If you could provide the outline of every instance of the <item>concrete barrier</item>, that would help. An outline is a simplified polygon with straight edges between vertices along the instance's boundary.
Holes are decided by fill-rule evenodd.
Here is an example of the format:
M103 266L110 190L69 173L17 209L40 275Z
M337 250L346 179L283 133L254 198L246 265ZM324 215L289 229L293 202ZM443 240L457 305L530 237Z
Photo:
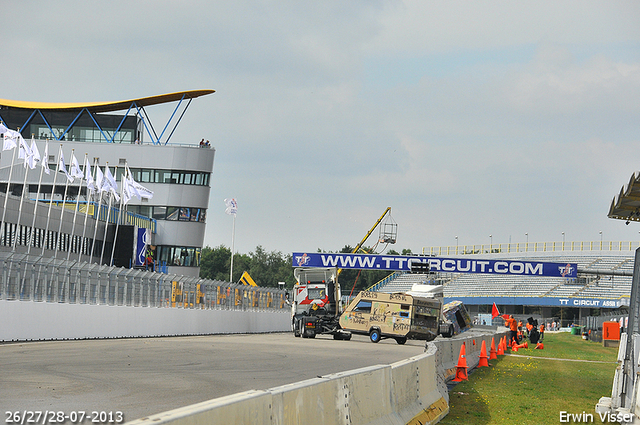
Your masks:
M483 339L489 352L492 336L496 341L505 333L485 330L469 332L455 339L440 339L428 344L426 353L389 365L381 365L328 375L263 391L250 391L143 418L130 422L135 425L163 424L194 425L217 423L251 424L256 423L276 425L315 424L338 425L434 424L441 420L449 411L446 381L455 375L455 369L462 344L466 343L467 363L470 369L477 367Z
M0 341L46 340L100 338L141 337L218 334L223 333L252 333L286 331L290 330L290 313L285 310L276 311L270 310L213 310L95 305L0 300Z

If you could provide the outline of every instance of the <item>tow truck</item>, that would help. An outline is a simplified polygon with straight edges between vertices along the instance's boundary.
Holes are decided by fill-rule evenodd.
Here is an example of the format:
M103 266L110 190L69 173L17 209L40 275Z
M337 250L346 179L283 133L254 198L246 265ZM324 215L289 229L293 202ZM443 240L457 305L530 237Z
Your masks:
M295 268L294 272L297 282L294 288L292 304L292 328L295 337L313 338L317 335L332 335L335 340L351 340L352 333L368 335L371 341L376 343L385 338L392 338L402 345L409 339L431 341L439 335L450 337L467 329L471 326L467 311L460 302L451 307L443 306L442 285L416 285L406 293L385 293L362 291L343 309L337 277L338 268Z
M350 340L352 333L368 334L372 342L377 342L384 338L394 338L400 344L404 344L408 338L430 341L439 335L450 337L471 327L469 321L464 322L468 315L463 305L456 305L446 317L442 314L450 312L443 308L443 285L417 285L408 293L390 294L361 291L344 310L338 278L341 268L311 268L299 267L294 269L295 283L291 302L292 310L292 329L295 337L313 338L317 335L332 335L335 340ZM396 243L397 225L388 215L391 223L382 223L378 243ZM389 206L358 245L351 252L356 253L391 210ZM429 273L428 263L416 262L411 265L413 273ZM451 319L453 314L457 319L454 324Z
M313 338L319 334L330 334L337 340L351 340L351 333L340 328L338 318L341 312L341 302L340 287L337 281L337 268L295 268L294 273L297 282L293 289L292 314L292 325L294 337Z

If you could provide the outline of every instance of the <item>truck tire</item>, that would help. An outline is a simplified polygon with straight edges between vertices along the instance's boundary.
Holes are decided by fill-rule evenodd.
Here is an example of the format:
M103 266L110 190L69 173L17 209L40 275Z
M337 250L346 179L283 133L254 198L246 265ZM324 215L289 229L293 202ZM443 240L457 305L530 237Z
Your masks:
M407 337L397 337L396 340L397 344L402 345L404 345L407 341Z
M380 341L381 337L380 330L376 329L371 329L369 334L371 342L376 343L377 343Z

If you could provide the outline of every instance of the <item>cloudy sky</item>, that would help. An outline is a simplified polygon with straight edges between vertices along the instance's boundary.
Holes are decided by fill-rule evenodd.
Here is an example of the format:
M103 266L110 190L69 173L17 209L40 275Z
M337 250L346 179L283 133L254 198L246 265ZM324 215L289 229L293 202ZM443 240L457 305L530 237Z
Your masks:
M0 73L0 98L48 102L112 101L194 89L215 89L215 94L194 100L171 141L196 143L204 136L216 149L205 245L231 245L232 218L224 213L224 197L238 199L235 248L243 254L258 246L281 252L333 250L358 243L388 205L398 226L397 250L454 245L500 243L544 241L567 241L597 241L640 240L640 225L606 218L613 197L640 166L640 2L553 1L529 3L505 1L210 1L64 1L31 2L4 0L1 33L3 64ZM148 111L157 123L164 122L170 111L158 107Z

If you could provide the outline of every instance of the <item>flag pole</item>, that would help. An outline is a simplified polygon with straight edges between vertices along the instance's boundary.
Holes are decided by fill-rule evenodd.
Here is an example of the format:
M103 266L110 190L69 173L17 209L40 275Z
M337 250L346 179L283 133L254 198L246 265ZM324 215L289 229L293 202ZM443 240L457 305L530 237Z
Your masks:
M105 249L107 233L108 229L109 221L111 213L112 195L108 192L107 195L109 199L108 205L107 216L105 222L105 228L103 237L103 241L101 253L100 258L100 264L102 265L103 258Z
M230 281L232 284L233 280L233 268L234 248L235 230L235 226L236 216L235 213L233 217L232 233L231 254L230 276Z
M66 204L66 201L69 183L69 179L67 177L65 184L65 188L63 196L62 211L61 209L59 227L57 237L54 253L54 259L57 259L58 252L62 245L62 231L63 217ZM64 163L64 158L60 157L58 161L59 163L62 162L65 167L64 169L66 172L66 166ZM74 149L72 149L72 158L73 156ZM67 172L64 176L66 177Z
M87 200L85 210L85 215L83 227L83 233L82 233L80 250L78 258L79 262L81 259L84 243L84 241L89 212L89 205L93 196L93 189L90 188L88 179L84 179L87 180ZM92 178L95 186L95 176L91 176L91 170L90 165L88 162L88 155L89 154L85 153L85 159L86 163L89 168L88 170L85 169L85 176L89 170L88 176ZM94 163L94 169L97 165L97 159ZM90 260L91 258L91 252L90 254Z
M53 202L53 198L55 193L55 188L59 171L59 160L58 160L56 167L56 173L54 174L54 178L47 215L47 219L45 229L45 242L43 243L41 256L44 256L44 252L47 244L48 236L48 231L50 222L51 212ZM58 155L59 159L62 147L62 144L60 144Z
M69 261L73 247L74 243L73 244L74 239L75 229L77 214L79 208L79 204L80 196L82 185L82 181L84 174L84 170L86 169L87 161L87 155L85 154L83 165L83 169L81 175L73 176L79 178L78 193L76 199L76 205L75 205L71 231L69 248L67 254L67 262ZM72 160L76 157L72 153ZM76 167L73 163L71 167ZM72 172L77 171L72 168ZM77 163L77 157L76 159L76 165ZM80 240L80 245L82 242Z
M20 199L17 222L16 233L12 246L12 252L16 252L15 251L17 245L18 235L20 227L20 223L22 212L23 203L25 195L28 170L27 171L28 163L27 165L28 156L25 148L24 169L24 176L22 189ZM26 147L26 142L24 142L24 143ZM33 153L30 154L33 155Z
M30 252L33 242L33 234L35 230L35 226L37 211L39 204L39 198L44 170L43 164L45 160L47 165L48 163L48 147L45 150L45 154L43 158L41 158L41 167L38 185L33 213L33 217L32 222L31 229L29 233L27 252L27 256Z
M92 261L93 257L94 251L97 234L98 226L101 213L102 199L102 184L104 179L104 175L99 183L97 180L99 166L96 160L95 164L96 166L96 188L99 199L98 206L98 210L96 216L96 220L93 237L92 242L91 251L90 255Z
M105 249L107 234L108 227L111 213L111 209L113 194L110 192L115 192L116 188L111 187L111 182L108 182L110 186L109 193L108 191L109 200L108 209L105 227L104 235L103 240L103 244L100 259L100 264L102 264ZM107 161L105 171L105 180L108 172L109 174L110 172L108 168L108 163ZM117 174L117 165L114 170L114 174ZM115 245L115 238L113 242Z
M7 203L9 195L9 191L11 182L12 173L14 165L15 159L15 153L17 146L13 147L13 152L11 164L9 171L9 174L7 182L7 187L5 195L3 211L1 226L2 226L2 232L0 236L4 245L5 236L6 230L6 222L5 222L7 207Z
M114 242L112 247L112 251L110 260L109 265L112 266L115 252L116 241L120 222L122 218L122 212L124 201L124 187L125 183L124 180L126 177L126 161L125 164L125 172L121 179L121 196L118 217L116 221L116 226L114 234ZM117 172L117 166L116 168L116 174Z
M48 140L44 153L40 160L41 167L38 184L33 212L33 217L31 226L28 237L27 246L27 255L29 255L33 244L34 244L34 236L37 213L38 207L40 203L39 198L44 170L44 164L48 164ZM36 292L40 274L39 272L37 281L32 283L32 291L34 302L36 298ZM26 282L27 272L27 268L25 267L22 283ZM35 263L39 262L42 258L40 255L40 258L35 262L33 267L35 268ZM37 148L37 145L33 145Z

